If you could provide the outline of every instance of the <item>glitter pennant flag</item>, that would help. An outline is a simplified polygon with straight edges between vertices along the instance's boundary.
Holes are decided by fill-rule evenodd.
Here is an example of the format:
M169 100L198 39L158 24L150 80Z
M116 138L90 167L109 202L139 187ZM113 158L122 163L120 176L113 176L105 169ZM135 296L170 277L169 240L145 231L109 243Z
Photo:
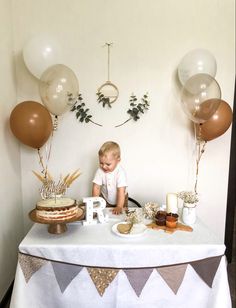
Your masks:
M63 293L67 287L75 277L79 274L83 267L82 266L65 263L63 263L51 261L51 262L55 275L57 281L61 291Z
M139 297L143 289L153 270L153 268L140 268L138 269L123 269L130 283L130 284L137 295Z
M215 256L217 257L212 257L198 261L190 262L190 264L202 280L211 288L212 286L215 275L220 263L222 256Z
M177 294L178 290L182 283L186 270L188 264L183 264L179 265L162 267L157 268L157 271L161 276L174 293Z
M104 296L103 295L106 289L114 279L119 271L119 269L98 268L91 268L87 267L87 270L100 296Z
M27 284L28 282L34 273L38 271L42 266L48 262L48 261L41 258L35 257L28 255L20 253L18 253L18 260L26 281Z

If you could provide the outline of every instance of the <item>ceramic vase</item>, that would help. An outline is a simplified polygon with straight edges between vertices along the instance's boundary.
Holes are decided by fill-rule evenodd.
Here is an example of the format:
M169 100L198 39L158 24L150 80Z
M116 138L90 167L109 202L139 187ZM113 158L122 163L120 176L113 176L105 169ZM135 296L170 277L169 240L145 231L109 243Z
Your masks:
M183 207L182 216L182 220L184 224L192 226L196 221L197 216L196 215L196 205L192 204L191 204L184 203Z

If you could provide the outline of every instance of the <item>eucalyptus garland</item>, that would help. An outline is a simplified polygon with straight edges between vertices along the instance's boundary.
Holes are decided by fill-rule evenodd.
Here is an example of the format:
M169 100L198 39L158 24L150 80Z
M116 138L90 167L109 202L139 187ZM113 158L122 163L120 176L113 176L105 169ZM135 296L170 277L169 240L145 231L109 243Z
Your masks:
M104 107L108 106L110 108L112 107L110 102L110 98L105 96L103 93L99 92L96 93L97 97L97 101L98 103L102 103L103 108Z
M120 124L115 126L115 127L119 127L125 124L131 120L138 121L143 113L148 110L150 105L149 100L147 92L146 95L145 93L139 102L138 101L137 96L133 94L131 95L129 100L130 104L129 108L127 111L128 116L129 114L129 118ZM83 100L82 94L79 94L72 108L71 107L71 111L76 113L76 117L81 123L86 122L84 123L88 123L90 122L94 124L102 127L104 125L97 123L92 120L92 115L88 113L90 109L86 107L86 105ZM100 100L104 105L103 104L104 107L107 103L110 108L110 102L104 101L106 100L102 97L101 96ZM71 101L73 100L72 94L68 94L68 100ZM98 95L99 91L97 94Z
M144 112L148 110L150 105L149 102L148 97L148 93L144 94L142 98L141 97L141 102L138 102L136 95L132 94L130 97L129 101L130 103L130 107L127 112L129 114L129 118L127 120L120 124L115 126L115 127L119 127L123 125L129 121L133 119L134 121L138 121L139 120L141 115L145 113Z
M92 120L92 115L87 113L89 112L89 108L86 108L86 106L83 100L82 94L78 94L78 96L75 103L71 109L72 112L76 112L76 117L82 124L83 122L87 123L91 122L92 123L99 126L103 126L102 125L97 123ZM72 98L69 93L69 100L72 99Z

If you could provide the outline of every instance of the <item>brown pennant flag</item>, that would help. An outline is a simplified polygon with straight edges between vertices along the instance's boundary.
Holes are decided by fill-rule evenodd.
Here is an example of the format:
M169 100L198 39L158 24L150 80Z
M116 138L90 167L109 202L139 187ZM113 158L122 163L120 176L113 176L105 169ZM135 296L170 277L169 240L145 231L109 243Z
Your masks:
M83 268L82 266L65 263L63 263L51 261L51 262L55 275L57 281L61 291L63 293L67 287L71 282L79 273L82 269Z
M188 264L182 264L180 265L174 265L165 267L161 267L157 268L158 273L159 273L167 284L172 290L176 295L182 282L185 274L186 270Z
M98 268L91 268L87 267L87 270L91 278L95 285L97 290L101 297L104 293L106 289L114 279L119 271L119 269Z
M130 283L130 284L137 295L139 297L143 289L153 270L153 268L139 268L137 269L123 269Z
M48 262L48 261L41 258L35 257L29 255L21 254L23 253L18 253L18 260L23 273L27 284L28 282L34 273L38 271L42 266Z
M190 262L190 264L194 269L202 280L211 288L213 283L214 278L220 262L222 257L223 256L215 256L217 257L212 257L205 259L197 261Z

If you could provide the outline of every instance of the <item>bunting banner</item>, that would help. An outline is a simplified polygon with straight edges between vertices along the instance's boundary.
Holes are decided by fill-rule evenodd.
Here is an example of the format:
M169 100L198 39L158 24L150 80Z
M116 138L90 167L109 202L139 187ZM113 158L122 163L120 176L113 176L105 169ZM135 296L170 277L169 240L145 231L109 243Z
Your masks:
M119 271L119 269L98 268L94 268L88 267L87 270L97 290L101 297L103 295L106 289L114 279Z
M57 282L62 293L64 292L74 278L85 268L90 276L90 277L101 297L116 277L121 269L125 274L132 288L138 297L139 297L148 280L154 269L158 270L157 271L169 287L176 295L184 279L187 266L191 266L202 280L211 288L218 268L223 255L179 264L173 264L159 267L137 268L106 268L86 266L61 262L28 255L19 252L18 259L21 269L25 278L26 283L28 283L32 276L43 266L49 262L51 263L55 276Z
M176 295L177 293L179 288L183 281L186 269L188 265L188 264L185 263L185 264L166 267L163 267L157 268L158 273L159 273L167 284L172 290Z
M51 262L55 275L57 281L62 293L64 292L67 287L71 282L79 273L83 268L82 266L64 263L57 262L51 261Z
M213 283L214 278L221 260L221 257L223 256L218 256L214 257L200 260L198 261L190 262L190 264L197 273L202 280L211 288Z
M128 279L130 284L137 295L139 297L146 283L150 276L153 271L153 268L144 268L140 270L139 268L137 269L123 269Z
M26 281L28 284L28 282L34 273L38 271L42 266L48 262L48 261L41 258L36 257L19 253L18 256L18 260L23 273Z

